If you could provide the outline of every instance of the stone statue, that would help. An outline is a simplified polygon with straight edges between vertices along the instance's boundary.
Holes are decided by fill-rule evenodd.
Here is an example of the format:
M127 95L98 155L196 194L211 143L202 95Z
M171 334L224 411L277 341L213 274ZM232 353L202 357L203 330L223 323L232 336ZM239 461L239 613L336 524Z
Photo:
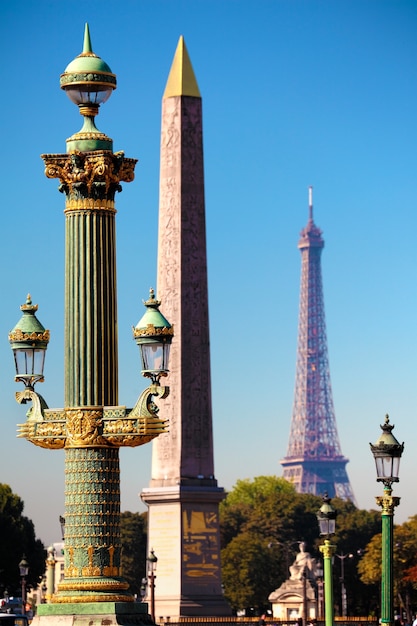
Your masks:
M303 578L303 574L305 571L306 577L310 580L315 580L316 563L315 559L311 557L309 553L305 551L305 547L306 547L304 542L300 542L299 547L299 551L293 564L289 567L290 575L290 580L300 580Z

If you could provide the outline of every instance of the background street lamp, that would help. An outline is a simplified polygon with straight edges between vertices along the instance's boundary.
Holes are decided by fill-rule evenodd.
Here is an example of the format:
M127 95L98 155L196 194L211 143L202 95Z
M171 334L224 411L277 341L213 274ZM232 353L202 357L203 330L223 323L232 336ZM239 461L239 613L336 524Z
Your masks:
M155 620L155 584L157 559L153 549L151 549L150 554L147 558L148 564L148 572L150 595L150 614L154 622Z
M65 540L65 517L61 515L59 517L59 522L60 524L62 541L64 542Z
M333 604L333 590L332 567L332 559L336 549L335 545L331 545L330 536L335 534L335 529L337 513L331 504L331 500L326 493L323 497L323 503L317 514L320 531L320 536L325 536L324 545L318 547L323 554L324 568L324 585L325 607L325 626L333 626L333 615L334 611Z
M353 554L344 554L342 551L342 554L334 554L340 560L341 564L341 573L340 577L341 593L341 615L346 618L347 615L347 595L345 583L344 570L344 562L346 558L353 558Z
M21 579L21 583L22 605L22 614L24 615L26 612L26 578L28 575L29 569L29 565L26 559L25 555L23 555L22 559L19 564L20 575Z
M385 418L385 423L381 425L382 433L374 445L369 444L376 463L377 481L384 484L384 495L376 497L376 501L382 510L382 569L381 592L381 623L393 625L394 621L393 592L393 522L394 510L401 498L392 496L392 482L399 482L399 470L400 460L404 447L404 443L400 444L392 433L394 425L389 424L389 418L388 413Z
M316 568L317 593L317 616L318 620L322 620L324 615L324 608L323 585L323 564L321 560L318 560Z
M46 603L46 597L47 589L46 580L46 576L44 576L42 577L41 586L41 602L42 604Z

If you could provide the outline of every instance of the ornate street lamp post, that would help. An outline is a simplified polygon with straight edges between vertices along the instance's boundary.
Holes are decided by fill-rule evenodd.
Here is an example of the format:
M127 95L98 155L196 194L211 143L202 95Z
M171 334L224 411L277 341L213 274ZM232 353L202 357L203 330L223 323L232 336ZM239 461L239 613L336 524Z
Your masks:
M389 424L389 416L385 415L385 423L381 427L382 433L375 444L369 444L376 463L377 481L384 484L384 495L376 497L376 501L382 510L382 570L381 593L381 623L392 626L394 622L393 583L393 520L395 507L399 505L400 498L392 496L392 482L399 482L399 469L400 461L404 447L404 443L400 444L392 433L394 425Z
M324 589L325 611L325 626L333 626L334 617L333 592L332 560L337 546L331 544L330 537L335 534L335 528L337 512L331 504L330 498L326 494L323 498L323 503L317 514L320 531L320 536L326 537L323 544L319 548L323 555L324 567Z
M323 588L324 585L323 580L323 565L320 559L317 564L316 570L317 592L317 616L318 620L322 620L324 615L324 610L323 603L324 605Z
M345 582L345 564L344 562L346 558L353 558L353 554L344 554L342 551L342 554L334 554L340 560L341 572L339 580L341 588L341 614L343 617L347 617L347 594Z
M148 566L149 589L150 591L150 615L155 622L155 588L156 568L158 560L152 548L148 557L147 556Z
M29 565L26 559L25 555L23 555L22 559L19 564L20 575L21 579L21 583L22 605L22 614L25 615L26 611L26 596L27 598L26 589L26 579L28 575L29 571Z
M121 574L120 494L119 447L134 447L147 443L168 429L166 422L159 417L154 398L168 396L169 388L160 385L160 378L167 375L169 346L173 336L173 328L159 311L159 303L152 290L143 317L132 332L141 352L143 375L151 379L151 385L140 396L132 410L118 402L118 368L115 233L115 193L121 191L121 182L133 181L136 160L125 157L123 152L113 153L113 141L95 127L95 121L100 105L106 101L116 87L116 77L105 62L92 51L89 30L86 24L83 51L67 67L61 78L61 87L78 107L84 121L82 129L67 139L67 154L43 154L46 177L60 180L59 191L65 195L65 352L64 372L65 388L63 409L49 409L47 403L34 389L36 383L43 381L43 365L49 334L36 317L37 306L32 304L30 295L22 308L23 316L9 335L16 366L16 380L24 382L25 390L16 393L18 403L32 402L25 424L20 425L20 436L43 448L65 450L65 554L64 577L48 604L40 606L38 616L65 615L69 618L75 614L99 616L109 624L140 623L147 606L135 603Z

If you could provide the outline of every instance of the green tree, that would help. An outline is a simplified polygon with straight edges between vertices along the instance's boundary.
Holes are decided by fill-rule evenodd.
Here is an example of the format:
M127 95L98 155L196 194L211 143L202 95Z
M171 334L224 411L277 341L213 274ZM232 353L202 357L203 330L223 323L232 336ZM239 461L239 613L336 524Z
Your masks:
M226 499L220 505L222 546L224 546L235 536L240 532L253 532L261 535L270 543L275 544L289 545L304 540L311 548L317 536L317 526L316 513L321 504L321 499L315 496L297 493L293 485L281 477L269 476L260 476L253 479L238 480L232 491L228 494Z
M279 586L288 576L288 567L293 562L300 541L305 541L309 550L313 550L318 531L316 513L321 504L321 499L312 495L299 494L295 491L294 486L284 479L273 476L261 476L253 479L239 480L220 506L220 524L222 547L222 571L226 597L235 609L252 608L260 610L268 605L268 595Z
M405 523L394 527L393 565L394 573L394 588L395 606L397 611L401 610L405 611L407 619L410 623L417 607L417 579L414 574L417 570L417 516L413 516ZM377 534L371 540L366 547L365 553L358 569L361 579L365 584L379 588L382 573L381 569L382 553L382 534Z
M222 550L222 574L225 591L225 596L234 610L244 609L260 614L268 605L266 590L275 590L275 578L274 574L277 565L273 554L266 543L259 536L249 533L241 533L230 541L228 545Z
M127 511L121 513L121 532L122 554L121 560L122 574L129 584L131 592L140 596L140 590L142 578L146 577L146 565L147 533L147 513L134 513Z
M2 594L7 589L10 596L21 596L21 582L19 568L19 563L23 555L25 555L30 567L27 579L27 590L36 587L45 569L46 551L41 541L36 539L34 526L32 521L23 515L24 504L20 497L13 493L9 485L0 484L0 587Z
M251 606L259 607L267 605L267 596L288 578L290 565L294 560L300 541L304 541L309 552L319 561L322 557L318 548L321 543L316 514L322 503L322 498L314 495L297 493L293 485L284 479L273 476L262 476L249 480L239 480L220 506L220 520L223 578L225 593L235 608L243 608ZM358 577L356 570L364 549L374 534L380 530L380 514L376 511L359 511L353 503L334 498L332 502L338 512L335 542L339 558L335 558L333 571L336 603L342 613L341 590L341 564L343 559L344 579L347 595L348 615L367 615L374 611L378 601L377 588L373 594ZM257 567L254 561L256 554L261 555L268 568L269 579L262 585L251 584L245 587L242 581L241 571L250 572ZM256 545L258 550L242 550L240 555L237 547ZM239 557L239 571L236 564Z

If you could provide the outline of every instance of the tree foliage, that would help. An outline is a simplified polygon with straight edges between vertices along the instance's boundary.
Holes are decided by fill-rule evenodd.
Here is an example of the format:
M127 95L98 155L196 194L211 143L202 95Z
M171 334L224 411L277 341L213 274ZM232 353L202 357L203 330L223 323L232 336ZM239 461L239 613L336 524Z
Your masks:
M127 511L121 514L121 532L122 554L121 562L122 570L122 576L129 582L131 592L140 596L140 590L142 579L146 577L146 560L147 538L147 513L138 514Z
M254 533L241 533L232 539L222 552L222 559L223 563L222 572L225 589L225 596L233 608L254 608L261 612L268 605L268 601L264 590L273 590L275 582L276 562L273 554L263 539Z
M401 525L395 526L394 531L393 559L395 604L397 608L405 611L408 621L410 621L417 608L417 516L413 516L408 521ZM364 556L358 569L361 580L367 585L379 587L382 574L381 568L382 554L382 535L377 533L369 542L366 547Z
M222 571L225 594L234 609L253 608L263 610L268 604L267 597L289 577L289 565L294 561L300 541L305 542L308 550L315 559L322 559L318 547L320 543L316 514L322 503L322 498L314 495L297 493L293 485L281 477L261 476L253 479L239 480L220 506L220 524L222 555ZM331 501L338 511L336 543L339 558L335 558L334 574L335 578L335 600L341 614L341 598L340 571L342 560L347 593L349 615L366 615L375 609L375 604L378 600L377 593L373 596L358 577L357 566L364 549L375 533L380 530L380 514L375 511L360 511L351 503L336 498Z
M306 542L309 550L313 551L317 532L316 513L321 504L321 499L314 496L298 494L290 483L284 479L272 476L261 476L253 479L239 480L220 506L220 522L222 553L222 571L225 594L234 609L253 608L261 612L268 604L268 595L279 586L288 576L288 567L294 560L300 541Z
M24 554L29 564L29 572L27 578L27 589L36 587L45 569L46 551L41 541L36 539L34 526L32 521L23 515L24 504L20 497L13 493L9 485L0 484L0 587L3 594L6 588L10 596L21 596L21 581L19 567L19 563Z

